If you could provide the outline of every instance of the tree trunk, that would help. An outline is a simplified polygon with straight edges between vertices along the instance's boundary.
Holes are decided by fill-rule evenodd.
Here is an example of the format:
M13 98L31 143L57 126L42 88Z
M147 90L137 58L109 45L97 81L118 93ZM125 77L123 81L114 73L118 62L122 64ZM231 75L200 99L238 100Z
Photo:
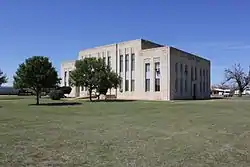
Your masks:
M242 97L242 92L243 91L239 90L239 97Z
M38 90L36 93L36 105L39 105L39 95L40 95Z
M92 89L89 89L89 98L91 102L92 100Z

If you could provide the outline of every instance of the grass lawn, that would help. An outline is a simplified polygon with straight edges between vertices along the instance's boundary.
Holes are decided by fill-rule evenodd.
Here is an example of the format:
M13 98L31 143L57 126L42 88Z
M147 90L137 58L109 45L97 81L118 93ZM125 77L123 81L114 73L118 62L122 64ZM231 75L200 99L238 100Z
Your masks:
M28 104L35 103L35 98L23 98L23 99L0 97L0 166L90 166L96 167L103 166L113 166L117 167L130 166L196 166L223 166L227 167L234 166L250 166L250 159L249 155L250 147L250 101L246 100L187 101L169 102L146 102L142 101L122 102L92 102L80 101L82 104L70 105L53 105L33 106ZM53 102L45 99L41 103Z

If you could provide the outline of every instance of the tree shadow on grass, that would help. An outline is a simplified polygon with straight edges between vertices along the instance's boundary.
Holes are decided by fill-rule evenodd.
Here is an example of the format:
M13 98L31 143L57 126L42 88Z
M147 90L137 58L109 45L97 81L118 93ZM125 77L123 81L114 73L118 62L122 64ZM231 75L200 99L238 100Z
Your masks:
M85 102L133 102L138 100L132 100L118 99L108 99L106 100L95 100L91 101L89 100Z
M69 106L82 105L82 103L76 102L60 102L56 103L42 103L38 105L34 104L30 104L29 106Z

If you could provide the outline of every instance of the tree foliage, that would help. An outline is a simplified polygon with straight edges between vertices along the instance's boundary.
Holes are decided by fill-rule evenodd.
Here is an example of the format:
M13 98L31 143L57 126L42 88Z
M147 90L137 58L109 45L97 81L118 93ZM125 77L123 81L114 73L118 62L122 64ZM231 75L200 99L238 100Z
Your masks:
M0 86L5 83L7 83L7 78L5 74L3 74L3 73L0 68Z
M239 96L242 96L242 93L247 87L250 83L250 69L249 67L248 73L245 73L243 69L240 64L236 64L230 69L225 69L225 76L226 82L231 81L233 81L236 86L236 87L239 91Z
M52 65L52 64L47 57L39 56L33 56L33 57L26 59L24 63L20 64L18 68L14 77L14 87L17 88L28 88L32 90L36 93L36 104L39 104L39 97L42 90L48 88L52 88L56 86L59 82L58 75L55 69Z
M117 88L120 83L120 78L116 73L112 71L110 67L105 64L104 59L100 58L96 59L97 58L86 58L82 60L77 60L75 64L75 70L71 72L70 79L70 81L71 85L79 87L87 87L90 96L90 100L92 100L92 92L95 90L98 94L98 98L100 94L106 95L107 91L112 88Z

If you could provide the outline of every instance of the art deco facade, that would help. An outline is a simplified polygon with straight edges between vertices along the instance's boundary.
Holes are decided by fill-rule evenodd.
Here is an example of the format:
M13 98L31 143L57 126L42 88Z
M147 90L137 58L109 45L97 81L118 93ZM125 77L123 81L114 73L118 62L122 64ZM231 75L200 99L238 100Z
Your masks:
M132 99L155 100L195 99L205 99L210 97L210 61L192 54L183 51L172 47L158 44L142 39L138 39L114 44L101 46L80 51L77 59L83 59L87 57L104 57L106 63L110 65L114 71L122 77L122 81L120 88L111 90L108 94L114 95L119 99ZM75 60L70 62L65 62L61 64L61 71L62 85L68 86L69 73L74 69ZM70 97L81 97L88 96L88 92L86 88L82 87L73 87Z

